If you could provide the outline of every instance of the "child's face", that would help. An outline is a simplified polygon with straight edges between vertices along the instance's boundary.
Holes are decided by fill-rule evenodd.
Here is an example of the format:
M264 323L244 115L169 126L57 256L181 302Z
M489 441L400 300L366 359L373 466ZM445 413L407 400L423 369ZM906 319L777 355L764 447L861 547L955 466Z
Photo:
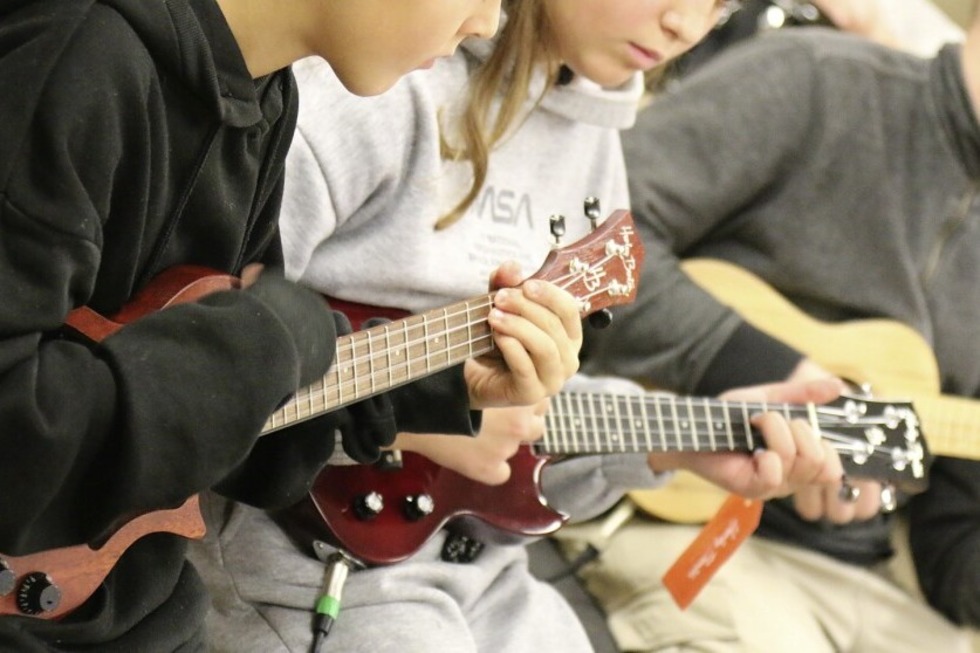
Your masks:
M575 72L603 86L614 87L626 82L634 73L651 69L679 56L703 38L717 21L726 0L543 0L561 60Z
M334 0L331 10L331 25L323 25L321 47L317 51L327 59L343 84L353 93L366 96L379 94L387 90L406 74L416 69L430 66L435 59L451 55L462 40L470 36L488 38L495 33L499 22L500 0Z

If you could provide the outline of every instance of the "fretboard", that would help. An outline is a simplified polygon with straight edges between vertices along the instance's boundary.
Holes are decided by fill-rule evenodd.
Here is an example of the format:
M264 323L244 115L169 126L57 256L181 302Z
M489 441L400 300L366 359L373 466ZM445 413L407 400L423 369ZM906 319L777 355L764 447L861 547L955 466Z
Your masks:
M749 421L753 415L770 411L781 412L787 419L806 418L817 431L814 407L808 404L756 403L656 394L627 395L623 394L561 392L553 398L546 419L546 434L535 446L540 452L556 454L628 452L702 451L706 452L751 451L763 444Z
M980 401L975 399L944 394L939 396L918 396L914 397L916 408L920 415L930 450L934 454L976 460L980 459Z
M263 429L263 433L275 431L457 365L470 358L490 352L495 347L487 319L493 298L488 295L377 326L338 338L335 361L321 379L300 390L271 416Z

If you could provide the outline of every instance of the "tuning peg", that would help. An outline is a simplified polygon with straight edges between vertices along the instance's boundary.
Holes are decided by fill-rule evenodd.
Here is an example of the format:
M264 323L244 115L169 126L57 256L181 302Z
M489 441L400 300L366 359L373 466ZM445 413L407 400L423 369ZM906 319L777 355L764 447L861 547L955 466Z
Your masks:
M551 234L555 240L554 244L559 246L561 237L565 234L566 229L564 216L556 214L549 217L549 225Z
M598 222L601 216L600 204L599 199L593 196L585 197L584 204L584 211L586 218L591 222L591 228L593 231L597 228Z
M613 315L609 309L603 308L589 315L588 319L591 326L598 329L603 329L610 325L613 319Z

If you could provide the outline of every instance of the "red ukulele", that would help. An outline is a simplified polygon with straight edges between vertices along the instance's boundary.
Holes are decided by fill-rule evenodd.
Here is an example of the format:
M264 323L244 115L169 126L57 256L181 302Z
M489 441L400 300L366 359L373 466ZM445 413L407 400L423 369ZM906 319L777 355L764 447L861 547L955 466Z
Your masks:
M387 564L401 561L415 553L433 534L452 520L454 527L485 540L510 540L517 536L540 536L556 531L567 517L550 508L538 489L542 467L556 455L687 451L704 452L749 452L761 445L748 417L759 412L778 411L789 419L806 418L812 429L836 448L849 477L881 480L909 493L924 491L930 458L912 404L843 396L828 405L763 404L647 393L638 395L562 392L552 399L542 440L523 445L511 460L512 474L505 484L492 486L479 483L411 452L403 452L393 460L373 465L328 465L319 475L310 493L310 508L329 529L333 543L364 563Z
M494 351L493 335L486 319L492 306L492 294L488 294L338 338L335 362L321 379L300 390L268 419L261 434L274 432ZM26 615L49 619L62 616L79 606L92 595L130 543L150 532L169 532L189 538L201 537L205 531L195 497L178 509L150 512L126 524L99 548L81 545L16 557L0 554L0 615ZM607 307L631 302L635 297L637 280L644 252L628 210L615 211L589 235L568 246L550 253L541 269L532 278L553 282L578 298L583 317ZM108 319L84 307L70 313L67 325L96 342L149 313L220 290L237 288L237 278L201 267L183 266L165 271L118 313Z

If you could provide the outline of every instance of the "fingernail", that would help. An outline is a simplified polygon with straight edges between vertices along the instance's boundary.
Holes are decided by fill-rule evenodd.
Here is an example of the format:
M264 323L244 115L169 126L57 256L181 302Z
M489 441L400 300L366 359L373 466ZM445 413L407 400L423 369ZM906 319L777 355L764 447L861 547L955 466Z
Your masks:
M525 292L529 297L534 297L540 294L542 290L541 282L537 280L530 280L524 283L524 288Z

